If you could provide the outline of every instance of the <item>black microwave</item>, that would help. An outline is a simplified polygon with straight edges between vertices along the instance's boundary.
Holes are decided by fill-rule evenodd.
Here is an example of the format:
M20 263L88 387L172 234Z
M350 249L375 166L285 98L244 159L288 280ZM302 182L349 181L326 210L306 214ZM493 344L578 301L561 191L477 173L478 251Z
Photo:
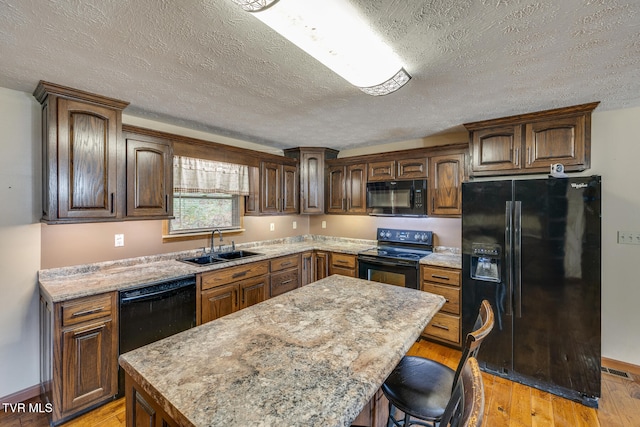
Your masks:
M423 217L427 216L427 180L411 180L409 181L394 181L372 182L367 183L367 206L370 215L385 216L406 216Z

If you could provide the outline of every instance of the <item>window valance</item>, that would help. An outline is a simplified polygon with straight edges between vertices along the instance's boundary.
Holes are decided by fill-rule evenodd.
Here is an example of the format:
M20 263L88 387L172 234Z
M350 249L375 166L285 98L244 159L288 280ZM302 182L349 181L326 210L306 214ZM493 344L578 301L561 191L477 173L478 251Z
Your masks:
M236 195L249 195L249 173L248 166L201 159L181 156L174 156L174 192L179 193L218 193Z

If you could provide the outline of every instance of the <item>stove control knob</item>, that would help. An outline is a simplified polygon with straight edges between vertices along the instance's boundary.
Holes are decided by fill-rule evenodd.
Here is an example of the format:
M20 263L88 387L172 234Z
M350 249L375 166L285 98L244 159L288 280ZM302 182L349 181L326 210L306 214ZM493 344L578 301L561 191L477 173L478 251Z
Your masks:
M379 234L380 239L381 238L384 238L385 236L385 231L383 230L381 230Z
M423 241L427 241L428 239L428 235L426 234L422 234L421 239Z
M386 238L390 238L391 237L391 233L390 231L386 231L385 236Z
M420 240L420 234L416 233L414 237L414 238L416 241Z

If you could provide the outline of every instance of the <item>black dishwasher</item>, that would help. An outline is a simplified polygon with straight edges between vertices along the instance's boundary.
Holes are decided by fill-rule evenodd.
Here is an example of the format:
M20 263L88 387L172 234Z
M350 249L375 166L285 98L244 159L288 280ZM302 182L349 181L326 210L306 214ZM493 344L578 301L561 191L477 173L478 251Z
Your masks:
M189 276L147 285L137 288L119 292L119 355L188 329L194 327L196 323L196 301L195 276ZM118 392L118 397L124 396L124 371L119 367L118 379L119 383Z

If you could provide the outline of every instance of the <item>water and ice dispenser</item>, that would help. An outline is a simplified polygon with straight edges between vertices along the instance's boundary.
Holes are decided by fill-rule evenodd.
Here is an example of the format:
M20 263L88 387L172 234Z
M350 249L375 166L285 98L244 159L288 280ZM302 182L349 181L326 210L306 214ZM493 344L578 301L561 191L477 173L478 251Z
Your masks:
M477 280L484 281L497 282L501 282L501 246L496 244L476 243L472 243L471 266L471 278Z

